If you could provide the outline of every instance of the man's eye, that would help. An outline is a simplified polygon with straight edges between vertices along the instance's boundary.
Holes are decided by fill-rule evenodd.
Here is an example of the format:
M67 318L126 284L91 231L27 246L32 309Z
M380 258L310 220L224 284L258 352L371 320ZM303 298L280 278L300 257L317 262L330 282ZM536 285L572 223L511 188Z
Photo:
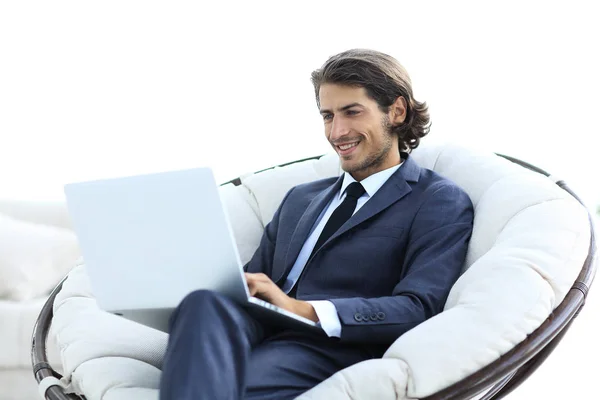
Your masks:
M346 114L349 115L357 115L359 112L360 111L352 110L347 110Z
M324 116L323 114L323 119L326 121L330 120L334 117L333 116L332 114L325 114Z

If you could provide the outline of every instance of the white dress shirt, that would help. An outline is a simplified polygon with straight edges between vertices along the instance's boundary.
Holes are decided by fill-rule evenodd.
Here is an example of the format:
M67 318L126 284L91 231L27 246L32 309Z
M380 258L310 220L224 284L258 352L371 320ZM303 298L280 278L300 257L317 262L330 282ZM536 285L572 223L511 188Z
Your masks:
M283 291L288 294L301 274L326 223L334 211L342 202L346 196L345 189L356 180L347 172L344 175L343 182L340 191L330 202L324 209L316 221L295 262L283 286ZM334 305L332 302L326 300L308 301L314 308L319 319L319 323L325 332L331 337L341 337L341 323ZM396 171L403 163L374 174L366 178L360 182L365 189L365 193L358 199L354 214L358 211L383 185Z

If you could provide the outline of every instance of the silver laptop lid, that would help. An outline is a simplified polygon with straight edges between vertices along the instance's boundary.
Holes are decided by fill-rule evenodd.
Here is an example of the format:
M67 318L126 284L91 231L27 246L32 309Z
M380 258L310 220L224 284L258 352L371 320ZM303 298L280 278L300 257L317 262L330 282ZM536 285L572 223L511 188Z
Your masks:
M240 301L246 301L249 295L235 241L212 172L208 167L186 170L69 184L65 186L68 210L80 245L93 291L100 307L108 311L115 310L176 307L187 294L197 289L209 289L218 291Z

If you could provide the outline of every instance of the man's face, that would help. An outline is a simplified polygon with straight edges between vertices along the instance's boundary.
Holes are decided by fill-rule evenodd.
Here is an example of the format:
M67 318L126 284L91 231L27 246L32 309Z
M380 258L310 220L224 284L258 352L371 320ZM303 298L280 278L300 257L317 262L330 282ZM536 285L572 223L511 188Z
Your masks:
M391 134L390 113L385 113L380 110L377 103L368 96L364 88L332 84L322 84L319 91L320 110L324 123L326 137L340 158L342 169L351 174L358 182L375 173L399 164L400 158L398 147L398 139L396 135Z

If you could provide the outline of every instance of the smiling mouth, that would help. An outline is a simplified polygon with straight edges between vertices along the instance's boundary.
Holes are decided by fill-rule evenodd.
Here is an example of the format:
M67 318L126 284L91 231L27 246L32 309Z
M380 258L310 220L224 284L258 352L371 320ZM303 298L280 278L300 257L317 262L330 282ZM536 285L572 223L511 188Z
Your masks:
M356 142L340 145L336 145L337 148L342 151L346 151L357 146L359 143L358 141Z

